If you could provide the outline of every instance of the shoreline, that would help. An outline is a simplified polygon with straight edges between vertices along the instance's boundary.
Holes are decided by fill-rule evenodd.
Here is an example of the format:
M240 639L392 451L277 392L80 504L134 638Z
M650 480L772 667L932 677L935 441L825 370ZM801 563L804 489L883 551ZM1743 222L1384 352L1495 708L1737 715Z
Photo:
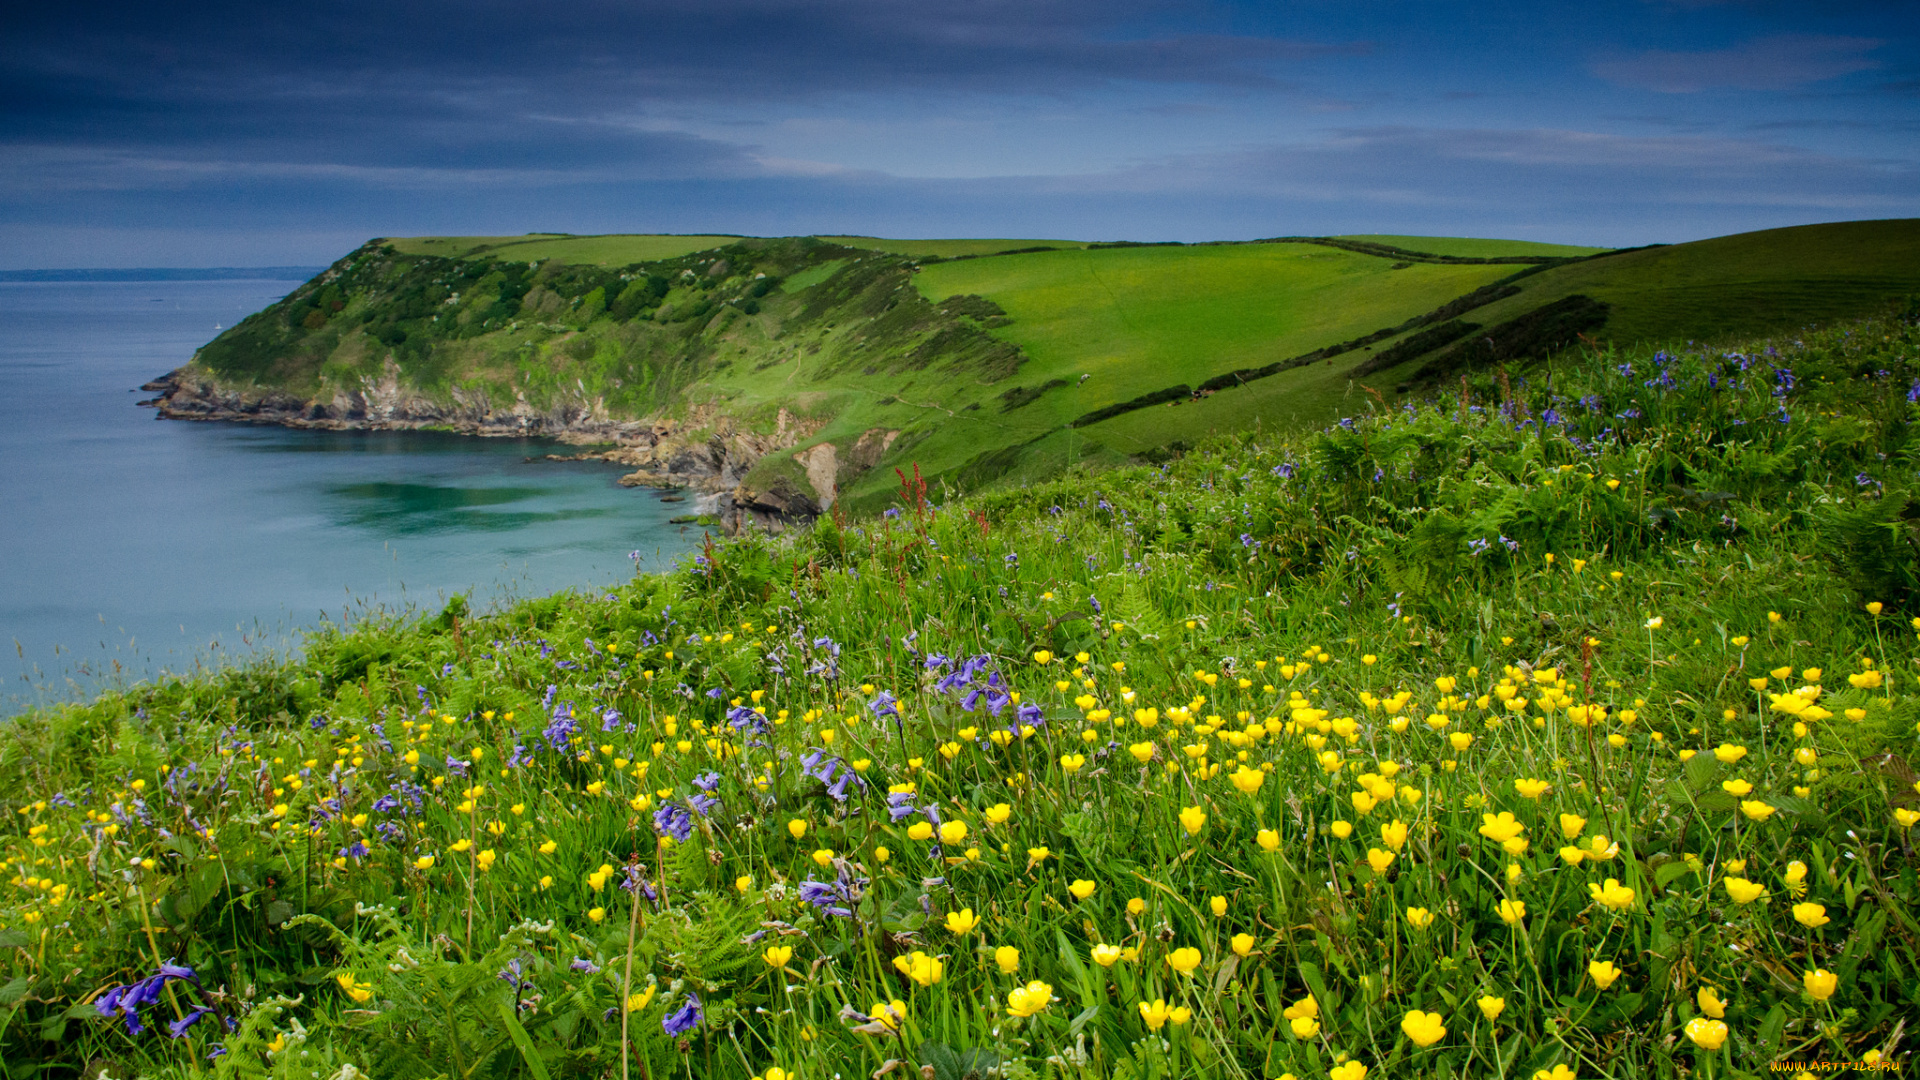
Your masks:
M240 423L322 431L428 431L482 438L549 438L568 445L614 447L571 455L545 455L546 460L599 460L631 469L617 481L620 486L689 491L713 502L712 515L729 536L752 530L774 533L808 525L832 506L834 484L813 492L755 489L746 483L747 474L764 456L790 449L817 429L781 410L775 432L768 436L740 430L730 418L721 416L708 428L690 430L673 421L616 420L599 415L585 403L538 411L519 398L510 410L497 410L486 400L464 401L456 389L452 407L403 388L392 365L381 380L360 390L337 391L326 401L273 390L250 393L229 389L184 365L141 385L138 390L155 395L135 403L156 410L156 419Z

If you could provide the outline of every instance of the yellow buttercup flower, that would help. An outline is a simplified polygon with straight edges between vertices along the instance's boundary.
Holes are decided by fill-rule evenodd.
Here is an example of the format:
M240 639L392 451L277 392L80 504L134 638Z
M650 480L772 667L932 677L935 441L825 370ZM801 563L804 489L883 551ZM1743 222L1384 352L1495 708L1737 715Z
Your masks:
M1477 830L1481 835L1497 843L1501 843L1518 836L1525 831L1525 825L1517 821L1510 812L1501 812L1497 814L1483 814L1483 823Z
M1522 797L1530 799L1538 799L1552 787L1549 782L1537 779L1520 778L1513 781L1514 788Z
M1329 1072L1329 1080L1364 1080L1368 1073L1368 1067L1356 1060L1351 1060L1335 1066Z
M1002 974L1013 974L1018 970L1020 958L1020 951L1014 946L1000 946L994 950L994 960Z
M1391 851L1397 852L1401 850L1407 841L1409 830L1407 824L1396 818L1393 822L1381 825L1381 833L1383 841Z
M1209 908L1216 918L1223 917L1226 913L1228 907L1228 903L1225 897L1216 895L1209 898Z
M875 1002L869 1010L870 1018L897 1032L905 1019L906 1007L904 1002L896 999L889 1002Z
M1277 851L1280 845L1280 835L1276 830L1268 829L1260 829L1256 836L1257 843L1263 850L1270 853Z
M1401 1026L1404 1034L1417 1045L1424 1048L1445 1037L1446 1031L1439 1013L1425 1012L1415 1009L1405 1014Z
M1742 745L1722 742L1713 752L1716 759L1723 764L1735 764L1748 754L1748 748Z
M1801 986L1807 987L1807 995L1816 1001L1825 1001L1839 989L1839 976L1828 970L1817 967L1801 977Z
M1476 1003L1482 1013L1489 1022L1496 1021L1506 1006L1504 998L1489 995L1485 995L1478 998Z
M1207 815L1200 807L1192 806L1181 809L1179 815L1179 820L1183 828L1189 836L1197 836L1205 827L1207 820Z
M435 865L435 857L431 855L425 855L415 859L413 864L417 870L424 871L430 870Z
M1329 824L1329 832L1338 839L1346 839L1352 834L1353 825L1349 822L1339 818Z
M965 935L977 927L981 921L971 908L964 908L960 910L948 912L945 919L945 924L948 931L956 935Z
M944 963L940 960L917 949L906 955L894 957L893 966L917 984L923 987L934 985L942 980L944 973Z
M1807 890L1806 879L1809 869L1806 863L1798 860L1790 861L1782 877L1791 895L1795 897L1804 896Z
M1230 947L1235 954L1244 958L1252 952L1256 939L1250 934L1240 933L1234 935L1230 940Z
M1252 769L1243 765L1228 776L1234 787L1242 793L1251 796L1258 792L1266 777L1266 773L1257 769Z
M1068 886L1068 891L1077 900L1085 900L1094 893L1096 886L1093 881L1081 879L1071 882Z
M1144 1021L1151 1031L1157 1032L1170 1021L1176 1026L1184 1025L1191 1018L1190 1010L1185 1007L1169 1007L1163 998L1150 1002L1140 1002L1138 1007Z
M793 954L793 948L789 946L775 945L769 947L762 952L762 960L771 968L782 968L790 961Z
M1283 1017L1291 1020L1303 1017L1317 1017L1321 1014L1316 1000L1312 995L1308 995L1283 1010Z
M1510 899L1502 899L1495 910L1504 923L1510 926L1518 925L1524 920L1526 913L1526 904L1522 901Z
M807 831L809 825L805 820L796 818L790 820L787 824L787 828L792 837L797 840L803 837Z
M1604 884L1588 884L1589 893L1594 901L1616 912L1625 910L1633 905L1636 893L1633 889L1623 886L1614 878L1607 878Z
M1104 968L1111 967L1121 958L1122 950L1119 946L1107 944L1094 945L1090 950L1090 955L1093 962Z
M1416 929L1424 929L1432 925L1435 920L1435 915L1428 909L1421 907L1411 907L1406 909L1405 915L1409 924Z
M970 829L965 822L955 820L942 823L938 829L939 835L942 843L948 845L960 845L966 838Z
M1832 920L1827 916L1825 907L1818 903L1804 902L1793 905L1791 911L1795 920L1801 924L1811 929L1818 928L1827 924Z
M1375 848L1370 848L1367 854L1367 861L1376 874L1384 874L1396 857L1394 853Z
M351 973L344 973L336 977L336 981L344 993L356 1004L364 1004L372 999L373 995L371 985L357 981Z
M1189 947L1176 948L1168 955L1167 962L1172 969L1181 974L1189 974L1197 968L1201 961L1201 953L1197 948Z
M1720 1019L1724 1017L1726 1004L1713 987L1703 986L1696 992L1696 1002L1702 1013L1713 1019Z
M1052 999L1052 987L1043 981L1034 980L1009 992L1008 999L1008 1012L1015 1017L1031 1017L1046 1007Z
M1601 990L1607 990L1624 972L1611 961L1590 961L1588 965L1588 973L1597 987Z
M650 984L645 990L630 994L626 1002L626 1011L630 1013L642 1011L651 1003L657 993L658 987L654 984Z
M1297 1039L1305 1040L1313 1038L1321 1029L1317 1018L1309 1016L1294 1017L1289 1022L1290 1029Z
M916 822L909 826L907 833L910 840L917 841L926 841L934 835L935 829L931 823L925 820Z
M1729 1032L1728 1026L1721 1020L1702 1017L1695 1017L1686 1024L1683 1030L1687 1037L1699 1047L1710 1052L1718 1051L1727 1039Z

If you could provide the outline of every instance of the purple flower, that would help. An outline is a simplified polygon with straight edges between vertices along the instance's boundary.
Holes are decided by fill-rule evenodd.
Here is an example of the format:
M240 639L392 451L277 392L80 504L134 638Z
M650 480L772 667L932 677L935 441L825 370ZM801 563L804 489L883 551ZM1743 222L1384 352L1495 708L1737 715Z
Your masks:
M850 905L858 901L860 892L859 884L843 880L832 882L820 882L807 880L802 882L798 890L801 899L810 904L824 914L844 918L851 918L854 913Z
M671 1037L683 1035L700 1025L703 1017L700 1000L690 991L679 1009L663 1017L662 1024L665 1034Z
M590 960L574 957L569 964L571 970L592 974L597 973L602 969Z
M654 826L661 834L672 837L676 842L685 843L693 831L692 817L687 809L672 802L664 802L656 811L653 817Z
M870 711L877 717L899 716L896 704L898 699L888 691L881 690L869 706Z
M111 988L96 1001L95 1006L101 1016L110 1017L117 1013L121 1014L129 1036L141 1035L146 1029L141 1021L140 1010L147 1005L157 1002L163 989L168 982L176 980L198 982L196 974L191 968L168 961L160 965L156 973L134 983Z
M543 731L543 735L550 748L563 752L567 750L578 733L578 728L573 716L571 703L563 702L555 708L551 721Z

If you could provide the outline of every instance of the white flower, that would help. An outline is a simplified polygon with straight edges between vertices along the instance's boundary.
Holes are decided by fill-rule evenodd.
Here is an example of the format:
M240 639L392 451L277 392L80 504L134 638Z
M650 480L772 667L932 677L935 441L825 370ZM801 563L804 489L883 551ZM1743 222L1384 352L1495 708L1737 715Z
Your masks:
M1663 617L1659 616L1654 616L1646 621L1645 627L1649 629L1658 629L1662 627L1663 623Z

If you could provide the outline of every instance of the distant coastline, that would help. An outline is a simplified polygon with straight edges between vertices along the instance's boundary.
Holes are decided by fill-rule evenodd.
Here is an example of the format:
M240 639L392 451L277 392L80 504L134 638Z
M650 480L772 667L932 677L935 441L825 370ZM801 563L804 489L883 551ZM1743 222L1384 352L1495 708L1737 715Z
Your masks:
M245 280L306 281L324 270L321 266L276 266L268 267L42 269L0 270L0 283L27 282L132 282Z

